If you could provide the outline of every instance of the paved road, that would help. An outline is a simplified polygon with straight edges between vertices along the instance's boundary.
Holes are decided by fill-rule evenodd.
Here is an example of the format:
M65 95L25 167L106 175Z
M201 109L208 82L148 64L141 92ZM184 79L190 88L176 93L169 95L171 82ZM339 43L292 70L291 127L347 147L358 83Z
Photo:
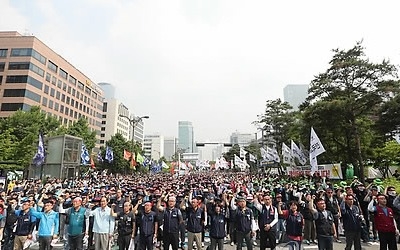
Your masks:
M379 248L379 243L375 243L371 245L362 243L362 249L369 250L378 250ZM343 250L345 247L344 238L342 243L334 243L334 250ZM307 244L303 245L304 250L311 250L318 249L317 245L305 245ZM224 250L236 250L236 246L232 246L229 244L224 244ZM277 250L281 250L288 249L288 247L285 247L285 244L279 244L276 249ZM56 244L58 245L53 248L55 250L62 250L63 248L61 244ZM33 250L37 250L39 246L35 245L36 246L30 248ZM259 249L259 241L257 241L258 245L253 247L255 248L253 249ZM205 247L202 249L205 250L206 248L209 244L208 242L205 242ZM118 246L114 246L111 250L118 250ZM241 249L246 250L246 246Z

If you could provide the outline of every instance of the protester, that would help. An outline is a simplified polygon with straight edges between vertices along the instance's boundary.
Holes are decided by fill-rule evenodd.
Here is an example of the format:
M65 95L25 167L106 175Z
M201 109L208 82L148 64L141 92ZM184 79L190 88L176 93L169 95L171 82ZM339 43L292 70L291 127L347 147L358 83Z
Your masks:
M373 196L371 201L368 206L368 210L374 214L375 225L378 232L380 244L380 249L397 250L396 238L399 234L395 220L393 210L387 206L387 197L383 194L378 194L377 196ZM377 205L373 205L376 201Z
M159 210L163 212L163 218L162 216L163 222L163 248L168 250L170 245L172 246L172 250L177 250L179 246L179 235L180 225L184 223L182 214L180 209L176 208L176 197L168 195L165 199L164 195L159 201L166 199L167 204L166 208L162 207L159 202L158 206Z
M111 213L111 208L107 206L108 202L107 197L102 197L100 200L100 206L93 211L89 211L89 216L94 216L93 231L93 237L95 245L95 250L107 250L110 246L113 235L115 222L114 218Z
M294 247L292 244L291 250L301 250L302 237L303 233L304 225L304 218L302 214L298 211L298 203L295 201L291 201L289 204L290 209L288 210L283 210L282 208L282 204L278 204L278 213L285 219L286 225L286 234L287 240L293 241L296 242L297 249L294 249Z
M313 198L309 204L309 207L312 212L315 222L317 236L318 244L318 250L333 250L333 238L337 236L336 229L334 223L334 219L332 213L326 209L326 202L322 199L316 199L317 209L313 207L314 199Z
M236 222L235 227L236 225L236 249L241 250L243 241L244 240L247 246L247 250L253 250L252 237L256 234L254 226L255 225L254 216L252 210L246 207L246 200L244 196L239 196L235 199L234 197L231 201L231 207L234 211L234 219ZM237 201L237 205L235 204L235 200Z
M225 231L226 224L226 220L225 215L223 209L224 207L221 201L216 201L214 205L211 208L208 213L210 218L209 222L210 226L210 240L211 238L210 250L216 250L217 245L218 246L218 250L223 250L224 248L224 239L226 235L226 229Z
M260 228L260 250L265 250L268 246L268 248L275 249L277 244L276 231L276 226L278 222L278 212L276 207L272 206L272 200L271 196L267 194L263 196L263 203L261 204L255 199L255 206L260 212L258 219L258 224ZM280 202L281 207L283 202Z
M31 206L30 203L29 199L26 199L22 200L22 209L20 210L15 211L15 215L17 216L15 231L14 246L14 250L22 250L24 249L24 245L27 240L31 240L32 242L32 235L36 222L36 217L34 217L30 211Z
M40 220L38 230L39 250L49 250L52 248L51 244L53 239L57 239L59 232L59 214L53 210L54 204L52 200L49 199L39 203L38 206L44 205L44 209L43 212L35 211L32 207L29 212L38 219Z
M86 208L82 207L82 197L77 197L72 200L73 205L66 212L65 224L69 226L67 227L68 241L68 245L70 250L83 250L83 239L85 235L88 235L89 223L88 215L86 217Z
M354 244L354 250L361 250L361 229L362 231L361 222L364 218L360 211L359 207L354 205L354 195L347 195L344 202L341 203L340 207L343 220L343 225L345 232L346 241L346 245L345 250L350 250Z
M128 250L130 245L133 240L135 236L135 221L136 219L134 213L131 211L132 207L131 203L127 202L125 202L123 206L123 211L116 213L114 209L119 206L115 204L112 205L111 210L112 215L118 222L118 242L119 250Z
M187 208L184 202L188 200L188 196L183 200L181 204L181 209L183 209L186 213L187 218L188 244L188 250L192 250L193 248L193 241L195 241L198 250L202 248L201 243L201 233L203 229L205 222L206 218L205 217L205 212L199 205L199 200L197 199L193 199L189 200L191 204Z

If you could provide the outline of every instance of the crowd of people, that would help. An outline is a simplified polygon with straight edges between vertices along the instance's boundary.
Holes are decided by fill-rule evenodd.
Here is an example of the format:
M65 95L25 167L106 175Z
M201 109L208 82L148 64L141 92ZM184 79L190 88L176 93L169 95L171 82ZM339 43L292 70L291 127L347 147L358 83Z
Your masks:
M245 247L249 250L258 247L262 250L268 248L275 249L278 244L285 243L292 248L301 249L302 245L317 244L319 249L333 249L333 242L346 241L345 249L361 250L361 243L379 242L381 249L397 250L396 237L399 233L397 226L400 222L400 199L394 187L383 187L379 178L369 183L361 183L356 176L353 180L335 183L318 175L293 178L275 174L214 171L189 173L183 176L175 176L165 173L146 175L139 174L127 176L102 173L94 173L75 179L18 180L9 182L6 186L0 183L0 230L1 248L5 250L18 250L27 249L37 242L40 250L49 250L56 242L63 243L64 250L79 250L86 249L107 250L117 243L119 250L151 250L155 247L165 249L203 249L205 241L210 241L209 250L224 250L224 245L229 244L239 250Z

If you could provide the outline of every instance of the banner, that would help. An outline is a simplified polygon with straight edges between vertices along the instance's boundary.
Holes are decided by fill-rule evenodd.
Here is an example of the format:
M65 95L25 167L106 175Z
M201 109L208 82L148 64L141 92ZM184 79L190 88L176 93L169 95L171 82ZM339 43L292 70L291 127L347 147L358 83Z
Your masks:
M340 162L337 164L330 164L318 165L317 170L314 172L318 174L322 177L326 177L332 179L343 179L342 171ZM286 167L286 171L288 175L292 176L296 176L311 175L311 166L309 165L307 166Z

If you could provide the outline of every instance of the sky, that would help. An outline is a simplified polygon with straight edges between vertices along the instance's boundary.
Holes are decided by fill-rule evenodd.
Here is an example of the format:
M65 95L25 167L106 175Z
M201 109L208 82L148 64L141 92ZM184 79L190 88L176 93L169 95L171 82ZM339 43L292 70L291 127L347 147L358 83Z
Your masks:
M264 111L267 100L283 99L283 88L288 84L309 84L314 76L325 71L333 54L332 49L349 49L362 40L368 57L375 63L387 58L395 65L400 65L400 25L400 1L375 1L341 0L331 1L309 0L305 1L291 0L284 1L194 0L26 0L1 0L0 31L14 31L35 36L66 59L94 82L107 82L115 85L117 97L138 116L151 116L145 123L145 133L172 136L178 136L178 121L192 121L196 140L203 142L211 141L228 142L231 132L254 133L258 130L252 123Z

